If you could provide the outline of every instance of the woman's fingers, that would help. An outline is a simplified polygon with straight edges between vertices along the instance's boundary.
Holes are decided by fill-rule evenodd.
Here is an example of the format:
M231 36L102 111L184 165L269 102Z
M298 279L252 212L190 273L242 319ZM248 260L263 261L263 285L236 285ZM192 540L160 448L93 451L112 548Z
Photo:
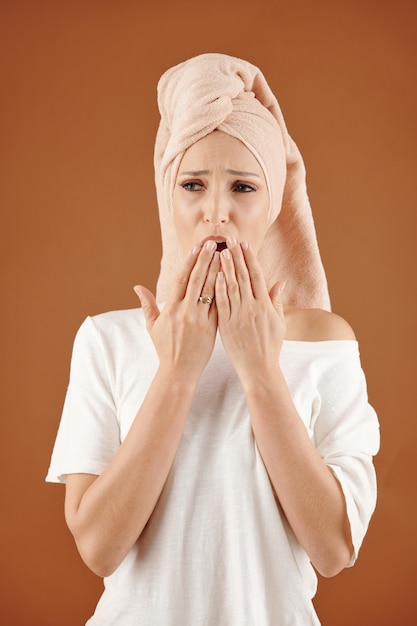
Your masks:
M280 281L274 284L269 293L270 298L273 306L276 312L284 323L285 325L285 321L284 306L282 296L284 289L285 289L286 281Z
M209 240L202 247L189 276L186 290L183 298L193 304L199 302L200 296L213 298L214 293L214 284L215 280L214 271L211 265L215 255L216 245L215 241Z
M195 246L190 252L185 259L183 265L176 275L170 292L168 300L173 303L181 301L184 297L187 290L190 275L197 261L201 248L202 247Z
M233 261L235 278L239 288L240 298L243 301L249 297L253 297L253 293L250 274L243 252L244 247L249 245L243 241L240 245L234 240L228 240L228 247Z
M199 298L202 297L214 298L215 285L217 273L220 268L220 258L219 254L216 250L216 242L209 240L201 246L196 246L187 256L182 267L175 278L168 301L170 303L177 303L184 300L192 304L199 303Z
M236 309L244 302L252 298L263 298L268 295L264 278L255 254L249 244L245 242L238 244L237 239L230 238L227 243L228 247L220 254L216 250L216 243L210 240L192 250L186 258L182 267L176 276L169 299L171 303L179 302L184 299L193 304L199 303L199 298L213 298L217 288L225 290L229 303L230 310ZM224 284L218 285L217 275L220 268L220 260Z
M219 319L229 320L230 316L230 305L227 290L225 278L223 271L219 271L216 278L215 288L216 306L219 315Z
M205 282L202 288L200 293L201 297L209 298L214 299L215 291L215 286L217 274L220 268L220 252L215 251L210 264L209 267Z
M235 263L232 249L228 247L221 252L221 265L224 277L226 290L230 305L231 310L235 309L240 305L241 297L240 287L235 270Z
M247 269L253 296L257 299L261 299L268 296L267 286L266 285L264 276L256 256L252 248L249 243L243 242L240 247L244 260L245 265Z
M138 285L133 288L135 292L140 299L146 322L146 325L149 331L155 322L158 318L160 314L160 311L158 307L154 296L145 286Z
M234 240L228 240L228 248L222 252L221 257L222 268L225 278L231 307L239 306L253 298L257 299L266 298L268 294L263 274L256 257L250 245L246 241L239 244Z

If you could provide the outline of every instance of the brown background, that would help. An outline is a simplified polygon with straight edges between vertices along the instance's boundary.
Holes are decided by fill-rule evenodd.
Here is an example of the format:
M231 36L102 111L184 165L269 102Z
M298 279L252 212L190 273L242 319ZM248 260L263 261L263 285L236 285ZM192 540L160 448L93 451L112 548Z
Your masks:
M160 247L153 182L152 149L158 118L155 96L156 82L164 69L195 54L212 50L247 58L262 68L281 104L289 128L306 160L310 195L335 310L351 322L360 341L371 401L379 412L382 430L382 450L376 461L379 478L379 503L357 565L334 579L321 581L316 603L324 626L405 626L417 623L415 600L417 503L415 491L416 429L415 392L416 254L416 12L414 0L292 0L128 1L2 0L0 7L1 112L0 117L1 165L2 374L1 413L1 553L0 620L8 626L74 626L83 624L95 606L102 584L81 562L63 521L63 487L43 484L63 402L74 333L86 315L138 305L131 287L139 281L153 287L157 276Z

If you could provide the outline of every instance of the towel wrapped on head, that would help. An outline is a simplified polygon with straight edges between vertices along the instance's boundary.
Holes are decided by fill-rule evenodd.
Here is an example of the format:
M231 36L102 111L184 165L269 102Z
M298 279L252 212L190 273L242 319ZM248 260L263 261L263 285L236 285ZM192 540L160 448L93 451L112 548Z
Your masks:
M326 278L320 257L310 205L306 189L304 164L298 149L288 133L279 105L260 70L248 62L228 55L209 53L192 58L170 69L163 74L158 85L158 102L161 118L156 139L154 161L157 196L160 218L163 251L157 289L157 301L165 301L183 255L176 236L172 212L172 195L180 163L186 150L196 142L215 130L220 130L240 140L250 149L264 171L270 198L269 227L258 255L269 288L279 280L286 280L285 301L298 307L330 309Z

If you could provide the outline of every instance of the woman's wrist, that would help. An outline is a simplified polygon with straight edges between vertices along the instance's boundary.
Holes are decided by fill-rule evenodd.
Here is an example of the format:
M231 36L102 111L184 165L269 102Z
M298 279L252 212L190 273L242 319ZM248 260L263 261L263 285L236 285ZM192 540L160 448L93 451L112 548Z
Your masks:
M276 367L267 367L260 369L255 369L240 376L241 383L246 397L263 397L272 392L276 393L282 388L283 392L288 391L286 380L279 365L274 366Z
M172 365L171 366L160 364L155 376L155 382L160 386L161 390L169 390L171 394L180 394L185 397L189 395L193 396L200 378L201 377L194 372L188 372Z

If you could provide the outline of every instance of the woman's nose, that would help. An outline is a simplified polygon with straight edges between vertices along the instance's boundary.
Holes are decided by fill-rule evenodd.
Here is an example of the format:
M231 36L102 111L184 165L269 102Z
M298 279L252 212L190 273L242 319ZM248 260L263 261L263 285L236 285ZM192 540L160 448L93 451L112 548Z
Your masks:
M225 200L220 198L217 194L213 194L212 198L207 198L203 208L204 222L214 225L213 226L227 223L229 220L229 216Z

